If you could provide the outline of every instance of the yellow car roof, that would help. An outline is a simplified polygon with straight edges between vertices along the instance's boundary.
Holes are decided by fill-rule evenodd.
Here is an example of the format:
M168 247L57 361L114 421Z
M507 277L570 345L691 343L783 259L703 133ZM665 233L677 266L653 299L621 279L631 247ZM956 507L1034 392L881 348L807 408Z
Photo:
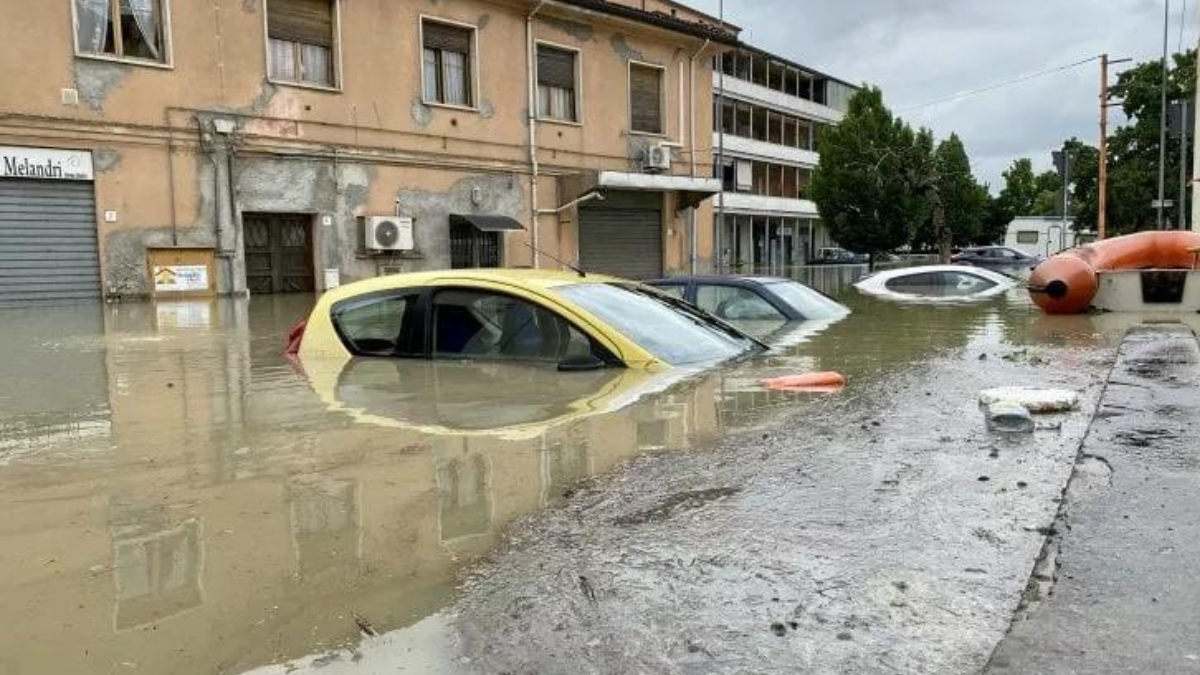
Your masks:
M377 277L347 284L328 292L322 300L332 302L367 293L427 285L449 280L505 283L513 285L546 289L569 285L609 283L625 280L605 275L591 274L581 277L578 273L543 269L523 269L498 268L494 269L476 269L444 270L408 273Z

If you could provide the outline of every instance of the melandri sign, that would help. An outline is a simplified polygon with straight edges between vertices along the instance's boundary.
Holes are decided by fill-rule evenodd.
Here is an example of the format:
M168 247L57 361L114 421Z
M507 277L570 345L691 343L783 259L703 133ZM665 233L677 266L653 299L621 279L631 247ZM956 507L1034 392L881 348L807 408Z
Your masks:
M17 178L47 180L65 180L88 181L93 180L93 169L91 152L86 151L0 146L0 178Z

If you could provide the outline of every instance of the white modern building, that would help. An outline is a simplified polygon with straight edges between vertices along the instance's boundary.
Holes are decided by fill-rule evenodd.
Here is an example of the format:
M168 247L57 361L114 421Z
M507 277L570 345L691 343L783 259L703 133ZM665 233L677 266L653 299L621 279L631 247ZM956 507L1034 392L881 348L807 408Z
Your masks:
M819 248L835 245L819 218L815 203L807 198L808 186L819 159L817 140L821 127L840 123L856 86L750 46L718 56L714 65L714 154L717 176L724 184L716 204L716 257L720 271L781 274L810 260Z

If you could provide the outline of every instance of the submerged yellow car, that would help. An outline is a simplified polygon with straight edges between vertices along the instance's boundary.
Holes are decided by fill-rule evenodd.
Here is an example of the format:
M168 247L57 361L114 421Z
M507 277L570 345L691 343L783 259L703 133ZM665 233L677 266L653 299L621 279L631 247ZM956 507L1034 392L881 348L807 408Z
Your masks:
M305 361L347 361L355 357L389 357L466 360L497 360L552 364L565 371L620 367L645 370L719 362L757 351L762 346L751 337L684 302L643 285L607 276L539 270L492 269L425 272L381 277L350 284L324 294L306 321L294 327L287 350Z

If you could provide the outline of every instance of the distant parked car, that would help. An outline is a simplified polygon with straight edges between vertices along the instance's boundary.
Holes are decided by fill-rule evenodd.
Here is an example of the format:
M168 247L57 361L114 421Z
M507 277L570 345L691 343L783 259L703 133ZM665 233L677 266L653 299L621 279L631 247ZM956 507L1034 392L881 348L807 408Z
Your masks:
M1042 258L1030 255L1012 248L1003 246L983 246L964 249L950 259L953 263L974 265L984 267L1017 268L1032 268L1041 262Z
M849 313L849 309L825 295L796 281L781 278L748 276L696 276L692 277L674 277L646 282L647 284L688 301L723 320L736 323L753 322L787 322L839 318Z
M934 265L884 271L869 275L859 280L854 286L862 293L885 298L930 301L950 301L967 300L991 297L1002 294L1012 288L1018 282L1015 278L984 268L956 265Z
M826 247L818 250L814 259L809 261L809 264L862 264L868 262L867 256L860 254L838 247Z

